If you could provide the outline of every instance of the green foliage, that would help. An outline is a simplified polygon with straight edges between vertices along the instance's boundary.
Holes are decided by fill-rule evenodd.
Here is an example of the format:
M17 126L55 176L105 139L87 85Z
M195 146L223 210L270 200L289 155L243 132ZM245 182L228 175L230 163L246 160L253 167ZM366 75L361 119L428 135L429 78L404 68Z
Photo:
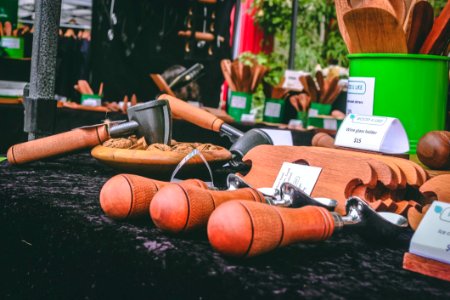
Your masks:
M297 22L296 27L296 44L295 69L300 69L312 71L317 64L325 65L334 64L338 64L342 66L347 66L348 64L346 47L341 37L337 24L334 3L332 0L299 0L299 5ZM255 20L267 34L274 34L276 43L276 47L275 52L283 56L286 65L288 57L292 7L292 0L254 0L252 7Z
M243 63L247 65L253 65L253 61L268 68L268 71L264 77L263 81L269 85L275 86L279 83L281 79L284 74L285 65L285 60L284 56L279 53L274 52L270 54L261 53L255 54L248 52L244 52L239 56L239 60Z

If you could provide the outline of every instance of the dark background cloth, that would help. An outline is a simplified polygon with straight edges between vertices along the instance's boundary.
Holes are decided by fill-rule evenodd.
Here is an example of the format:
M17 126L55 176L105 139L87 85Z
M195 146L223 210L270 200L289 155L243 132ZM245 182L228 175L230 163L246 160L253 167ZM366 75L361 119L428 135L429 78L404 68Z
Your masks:
M85 151L80 153L21 166L12 166L5 161L0 164L0 290L3 299L130 299L134 298L157 299L297 299L303 297L313 299L448 299L450 295L450 283L411 272L402 269L403 254L408 248L412 232L408 231L395 241L369 242L355 235L337 234L327 241L311 244L295 244L252 259L243 260L227 258L212 250L204 231L183 236L167 235L153 225L149 217L133 221L114 221L104 215L99 204L99 192L105 182L120 171L114 170L98 162ZM8 143L26 139L17 120L24 114L21 106L3 105L0 109L0 153L5 153ZM93 124L104 119L105 114L65 109L59 109L56 124L59 132L83 125ZM229 141L214 133L180 121L174 121L174 136L181 141L203 141L226 145ZM294 136L297 144L308 144L312 138L309 132ZM227 169L219 169L214 172L219 183L226 174ZM111 119L124 118L122 114L110 114Z

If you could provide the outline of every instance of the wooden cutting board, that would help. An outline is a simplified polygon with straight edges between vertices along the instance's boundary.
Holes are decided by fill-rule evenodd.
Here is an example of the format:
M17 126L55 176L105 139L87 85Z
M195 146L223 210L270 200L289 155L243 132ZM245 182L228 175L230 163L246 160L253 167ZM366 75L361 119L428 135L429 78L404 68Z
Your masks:
M312 197L326 197L334 199L338 201L338 205L336 209L338 213L345 214L345 201L350 196L350 192L358 185L362 184L374 188L378 179L376 173L368 163L362 160L354 160L350 158L333 155L326 155L313 151L307 151L308 147L259 145L252 149L244 156L243 161L251 166L249 173L243 177L253 188L272 187L280 170L283 163L286 162L305 164L323 168L317 182L311 194Z

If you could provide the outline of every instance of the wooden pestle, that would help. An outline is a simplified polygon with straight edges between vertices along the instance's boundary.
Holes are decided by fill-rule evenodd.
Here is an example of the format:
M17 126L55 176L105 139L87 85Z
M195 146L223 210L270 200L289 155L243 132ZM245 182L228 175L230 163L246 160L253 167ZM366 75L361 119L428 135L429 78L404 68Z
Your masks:
M152 219L156 226L165 231L174 233L185 232L205 227L209 217L216 208L223 203L232 200L248 200L265 203L265 199L263 195L255 189L249 188L245 188L229 191L216 191L201 189L191 185L172 184L162 188L154 197L150 205L150 214Z
M209 240L213 248L224 255L240 257L249 257L257 255L297 242L308 242L325 240L331 236L335 227L332 214L324 208L313 206L308 206L300 208L286 208L266 205L248 201L233 201L224 204L214 211L209 220L207 230Z
M37 160L56 156L62 154L95 146L101 144L109 138L109 134L105 124L100 126L89 128L79 128L66 132L14 145L9 148L7 154L8 162L12 164L23 164Z
M311 144L312 144L312 146L322 147L329 148L337 148L334 144L334 138L327 134L322 132L319 132L313 136Z
M171 183L151 179L136 175L128 174L119 174L109 179L103 186L100 193L100 204L102 209L107 216L114 219L125 219L136 218L148 214L150 203L157 192L164 186ZM197 187L206 189L207 185L203 181L196 179L189 179L180 183L180 185L192 185Z
M432 169L450 169L450 131L431 131L424 135L419 141L417 147L417 155L420 161L424 164Z

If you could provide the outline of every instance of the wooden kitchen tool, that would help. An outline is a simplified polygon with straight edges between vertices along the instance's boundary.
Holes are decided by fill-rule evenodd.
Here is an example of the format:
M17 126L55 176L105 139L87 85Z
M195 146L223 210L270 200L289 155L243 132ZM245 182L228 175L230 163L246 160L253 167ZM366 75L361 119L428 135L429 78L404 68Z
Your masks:
M428 1L418 1L412 9L411 16L410 20L405 33L406 34L408 50L409 53L418 53L422 45L429 33L433 25L434 17L433 7L431 5Z
M419 141L417 147L417 155L420 161L425 165L433 169L450 169L450 132L446 131L431 131L424 135Z
M370 7L379 8L384 10L388 12L392 15L396 16L397 20L402 24L403 23L403 19L400 21L398 18L397 13L394 9L390 1L386 0L350 0L351 5L352 9L365 7L364 8Z
M375 188L378 179L375 172L367 162L350 160L348 157L341 157L334 155L325 155L312 151L308 151L306 147L261 145L256 147L251 150L243 157L243 161L251 166L249 173L242 178L254 188L268 187L272 187L275 180L281 167L284 162L301 163L305 163L311 166L321 167L322 170L317 182L311 194L312 197L327 197L338 201L337 212L344 213L345 200L350 196L350 192L359 184L363 184Z
M165 186L171 182L160 181L132 174L119 174L109 179L103 186L100 192L100 204L103 211L108 217L115 219L130 219L144 216L148 216L150 204L155 194L164 186ZM200 188L206 189L207 185L203 181L196 179L188 179L179 183L181 185L191 185Z
M432 28L424 42L420 50L420 53L425 54L435 54L439 55L444 51L448 43L449 38L450 34L450 3L449 0L443 9L440 14L435 20Z
M353 47L353 42L350 37L347 30L346 25L344 21L343 16L352 9L350 5L349 4L348 0L337 0L333 1L335 2L336 15L338 23L339 30L349 52L350 53L354 53L355 51Z
M383 9L374 7L363 7L350 10L344 14L343 19L351 41L353 50L351 53L407 53L408 51L405 36L401 26L395 16Z
M439 175L432 178L423 184L420 188L420 192L426 197L428 201L437 200L444 202L450 203L450 174L442 174L444 175Z
M153 198L150 205L150 214L152 219L156 226L165 231L174 233L185 232L206 227L207 222L210 215L217 207L223 203L231 200L244 199L258 202L265 203L265 197L259 192L251 188L243 188L231 191L215 191L202 189L191 185L184 185L173 183L162 188Z
M175 94L164 79L160 74L150 74L150 77L153 81L160 91L170 95L171 96L175 97Z

